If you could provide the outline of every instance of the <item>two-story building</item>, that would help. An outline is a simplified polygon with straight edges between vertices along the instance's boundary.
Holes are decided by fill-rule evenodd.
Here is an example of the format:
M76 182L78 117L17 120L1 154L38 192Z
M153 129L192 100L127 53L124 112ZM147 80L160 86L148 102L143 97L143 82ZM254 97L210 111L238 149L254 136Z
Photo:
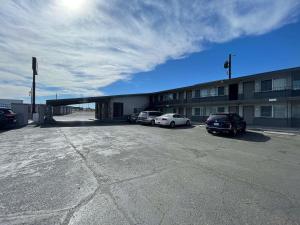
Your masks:
M95 102L95 117L100 120L113 120L126 118L128 114L136 113L142 110L159 110L166 113L173 112L185 115L195 121L205 121L208 116L212 113L233 112L237 113L243 117L249 125L277 126L296 127L300 127L300 67L292 68L229 79L221 80L168 90L152 93L94 97L70 99L47 100L47 105L51 107L63 105L68 105Z
M174 112L183 114L195 121L204 121L211 113L224 112L235 112L244 117L248 124L272 126L291 126L295 127L300 126L300 67L295 68L286 69L247 76L198 84L191 86L169 90L154 93L150 95L150 107L155 108L164 112Z

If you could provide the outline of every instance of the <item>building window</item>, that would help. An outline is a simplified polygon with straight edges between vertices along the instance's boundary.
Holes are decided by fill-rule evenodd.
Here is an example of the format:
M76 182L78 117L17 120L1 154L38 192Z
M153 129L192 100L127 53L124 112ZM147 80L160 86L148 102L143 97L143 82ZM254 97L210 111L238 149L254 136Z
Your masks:
M206 114L204 115L209 116L211 114L213 114L217 113L217 107L213 106L209 107L207 107L206 110Z
M200 98L200 90L195 90L194 93L194 98Z
M285 105L274 105L273 108L274 118L286 118L287 116L287 106Z
M261 81L261 90L262 92L267 91L271 91L272 89L272 80L271 79L269 80L265 80Z
M292 107L292 117L295 118L300 118L300 104L293 104Z
M173 96L174 98L173 94L168 94L164 95L164 100L166 101L173 100Z
M196 107L198 108L193 108L193 116L205 116L205 108L203 107Z
M262 106L260 107L261 113L261 117L272 117L272 106Z
M220 114L221 113L225 112L225 107L218 107L217 110Z
M172 99L175 100L177 99L177 93L173 93L172 95Z
M282 78L278 79L274 79L273 82L273 90L282 90L286 89L287 83L286 85L286 80L285 78Z
M210 91L210 96L217 96L217 88L211 88Z
M225 89L223 85L222 87L218 87L218 96L224 96L225 94Z
M200 92L201 96L202 97L207 97L208 95L208 89L201 89L201 94Z
M300 90L300 79L298 80L293 80L293 90Z
M193 108L193 115L196 116L200 116L200 108Z

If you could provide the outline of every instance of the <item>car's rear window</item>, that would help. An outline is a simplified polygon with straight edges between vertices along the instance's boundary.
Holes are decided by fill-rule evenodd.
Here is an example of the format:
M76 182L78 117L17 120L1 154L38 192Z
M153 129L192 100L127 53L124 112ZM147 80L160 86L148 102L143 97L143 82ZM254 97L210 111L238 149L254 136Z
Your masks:
M160 112L149 112L149 116L161 116L163 114Z
M145 112L141 112L139 115L139 117L147 117L147 113Z
M209 120L216 120L216 119L220 120L224 120L228 119L228 115L220 115L216 114L218 115L210 115L208 119Z

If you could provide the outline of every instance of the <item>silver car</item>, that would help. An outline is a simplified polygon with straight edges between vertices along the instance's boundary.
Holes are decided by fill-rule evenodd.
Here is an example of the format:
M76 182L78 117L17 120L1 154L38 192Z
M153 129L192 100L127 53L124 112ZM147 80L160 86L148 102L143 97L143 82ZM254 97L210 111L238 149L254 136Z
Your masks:
M146 124L155 125L155 118L162 115L163 113L159 111L143 111L138 115L137 122L137 123Z

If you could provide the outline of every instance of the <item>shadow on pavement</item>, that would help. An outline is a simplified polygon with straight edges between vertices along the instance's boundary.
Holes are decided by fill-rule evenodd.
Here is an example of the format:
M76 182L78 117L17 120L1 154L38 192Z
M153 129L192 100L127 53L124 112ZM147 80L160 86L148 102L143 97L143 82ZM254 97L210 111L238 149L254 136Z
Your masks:
M197 127L193 125L189 126L184 125L182 126L176 126L175 128L171 128L168 126L158 126L156 127L163 128L173 130L187 129L191 129Z
M270 137L265 135L261 133L251 131L247 131L245 134L240 134L235 137L233 137L227 134L219 134L218 136L224 137L225 138L229 138L239 140L253 142L266 142L270 140L271 139Z
M3 133L14 130L16 130L20 129L27 126L25 125L21 126L15 126L1 127L0 130L0 134Z
M51 123L46 123L48 124L41 125L41 128L61 127L82 127L99 126L105 126L124 125L131 125L127 122L120 121L114 122L106 122L94 120L89 120L85 121L55 121Z

